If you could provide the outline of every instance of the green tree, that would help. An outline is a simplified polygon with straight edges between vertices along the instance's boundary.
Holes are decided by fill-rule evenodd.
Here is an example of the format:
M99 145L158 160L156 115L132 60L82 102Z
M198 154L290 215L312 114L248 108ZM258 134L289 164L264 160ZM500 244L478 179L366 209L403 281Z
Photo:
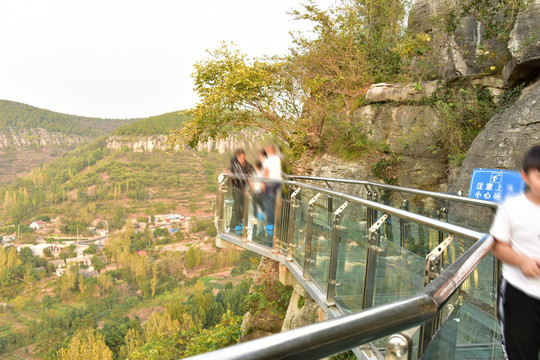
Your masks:
M213 328L201 330L201 333L191 338L189 342L187 342L184 356L192 356L226 347L237 343L239 337L241 333L241 316L234 316L231 311L227 311L222 317L221 322Z
M151 294L152 298L154 298L158 283L159 279L158 278L158 270L157 265L158 264L154 263L152 269L152 277L150 281L151 290Z
M302 9L292 13L297 20L307 20L313 23L312 33L298 33L293 39L295 45L288 56L256 59L250 59L235 48L224 44L219 49L209 52L211 59L196 63L194 73L195 87L200 99L193 111L193 120L177 133L177 139L182 139L191 146L210 138L226 137L233 131L248 127L260 128L284 140L297 153L306 147L320 144L325 131L335 129L336 121L349 122L352 110L361 103L366 90L371 83L384 81L400 72L400 56L393 50L402 33L405 13L405 1L399 0L343 0L327 11L320 10L311 0Z
M195 246L191 246L186 253L185 257L186 265L191 271L194 267L195 267L199 266L201 262L201 255L199 247Z
M108 290L112 288L114 283L112 278L110 274L106 273L100 273L97 278L98 283L100 288L100 292L103 294L107 292Z
M58 359L63 360L113 360L113 353L107 346L102 336L98 332L97 335L93 329L87 328L88 329L77 330L71 339L67 347L60 349L57 354Z

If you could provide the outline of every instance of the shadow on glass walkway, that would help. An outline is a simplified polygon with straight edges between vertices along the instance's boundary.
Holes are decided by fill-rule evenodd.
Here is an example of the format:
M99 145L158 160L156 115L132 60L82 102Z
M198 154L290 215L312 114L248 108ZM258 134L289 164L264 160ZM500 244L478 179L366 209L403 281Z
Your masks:
M277 199L275 228L270 232L261 216L259 220L252 208L250 195L245 196L242 228L229 229L234 203L230 182L233 175L220 175L216 209L217 245L224 246L232 244L278 261L281 280L293 277L302 285L327 315L328 320L197 356L192 359L317 359L352 349L359 359L504 359L500 345L500 333L496 318L496 291L500 276L498 263L489 252L493 240L486 233L496 206L491 202L465 198L458 195L425 191L355 180L289 176L283 183L283 195ZM478 209L471 212L485 215L460 218L461 206ZM348 189L344 193L331 188Z

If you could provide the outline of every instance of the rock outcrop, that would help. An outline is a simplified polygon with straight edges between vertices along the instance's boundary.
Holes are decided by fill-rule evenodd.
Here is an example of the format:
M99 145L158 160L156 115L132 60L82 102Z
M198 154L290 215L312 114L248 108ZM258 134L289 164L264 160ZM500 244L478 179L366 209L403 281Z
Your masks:
M421 75L441 79L454 79L459 77L490 73L492 66L501 67L509 54L505 43L501 41L495 36L486 36L488 31L474 16L458 17L461 11L457 2L445 0L418 0L413 3L409 16L408 23L409 30L418 33L424 33L429 34L431 39L430 46L433 53L431 57L432 64L430 73Z
M466 191L473 168L519 169L521 157L528 147L540 144L540 80L524 91L519 100L511 107L493 117L473 142L462 165L460 174L455 187Z
M300 284L297 283L293 285L293 291L283 323L281 331L285 331L309 325L319 321L319 307L317 304L303 288Z
M436 92L439 87L438 81L425 81L415 84L403 84L399 83L395 84L389 84L383 83L371 85L365 96L365 101L369 103L392 101L398 102L409 101L419 101L423 99L431 97Z
M114 150L119 150L127 148L135 152L151 152L155 150L166 151L179 151L183 149L177 145L171 146L167 135L139 136L118 136L114 135L107 138L106 142L109 149ZM247 148L253 147L255 144L259 144L265 136L264 132L260 131L243 131L238 135L231 135L224 139L209 140L204 142L200 142L197 147L197 151L208 151L206 152L216 151L220 154L227 152L231 152L240 147Z
M42 128L28 128L30 129L18 130L9 129L5 132L0 134L0 149L12 146L19 147L25 147L37 145L38 146L44 146L57 145L64 146L79 145L91 139L75 135L68 135L60 133L50 132Z
M455 190L462 190L466 195L473 168L506 169L514 170L520 167L521 158L526 150L531 146L540 144L540 80L524 91L519 100L511 107L493 117L473 142L462 165L456 184L452 186ZM462 206L459 210L461 217L469 217L477 221L488 221L492 214L489 210L484 214L477 213L478 209L469 209Z
M243 342L267 336L280 331L283 323L283 320L277 312L269 306L262 309L258 309L258 303L248 304L248 311L244 316L241 326L241 334L239 338L239 342ZM255 291L259 291L259 295L268 298L266 303L270 303L272 298L278 295L279 279L279 263L266 257L262 257L250 290L251 295Z
M540 67L540 0L535 0L530 3L526 9L519 14L516 22L510 34L510 38L508 43L508 47L512 55L512 59L505 67L503 71L503 76L506 82L510 86L515 86L521 82L538 76Z

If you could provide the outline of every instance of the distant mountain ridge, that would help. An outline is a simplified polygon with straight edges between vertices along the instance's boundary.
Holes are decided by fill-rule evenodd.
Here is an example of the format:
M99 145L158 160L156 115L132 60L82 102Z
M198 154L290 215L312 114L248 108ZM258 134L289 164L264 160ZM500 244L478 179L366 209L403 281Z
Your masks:
M179 121L178 116L173 117L168 114L142 119L104 119L64 114L39 108L14 101L0 100L0 184L6 184L29 173L32 169L41 164L52 161L68 151L84 145L98 138L109 134L118 128L124 128L122 134L136 134L146 131L162 133L161 131ZM136 124L141 120L141 124L135 125L135 130L131 129L128 125Z
M67 135L76 135L89 138L95 138L109 133L119 126L139 120L135 119L124 120L118 119L105 119L65 114L43 109L17 102L5 100L0 100L0 133L13 135L26 132L30 129L42 129L49 133L59 133Z

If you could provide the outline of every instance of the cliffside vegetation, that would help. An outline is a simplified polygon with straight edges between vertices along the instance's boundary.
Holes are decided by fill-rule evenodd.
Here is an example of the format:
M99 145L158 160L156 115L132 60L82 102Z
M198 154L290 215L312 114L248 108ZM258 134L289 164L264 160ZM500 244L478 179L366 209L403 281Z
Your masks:
M200 140L223 137L233 129L248 127L262 128L278 136L290 146L297 157L307 151L330 152L348 159L356 159L370 153L378 153L382 156L399 157L389 153L387 144L369 139L369 134L354 122L354 112L365 104L365 94L370 85L377 83L411 82L421 91L421 80L432 79L443 53L435 48L430 33L409 31L405 27L405 19L408 2L397 0L378 1L375 7L372 1L346 0L325 11L319 9L312 1L291 13L297 21L309 21L313 26L311 32L292 34L294 45L287 55L250 59L232 44L223 44L220 48L209 52L209 59L196 63L194 77L200 100L193 112L193 120L176 133L176 138L194 144ZM444 128L434 136L440 139L431 151L440 154L446 154L447 160L459 166L470 144L488 120L499 108L490 94L482 85L474 85L468 80L455 82L451 80L429 99L415 104L432 107L444 123ZM452 33L463 16L472 15L491 32L505 31L506 38L518 12L526 2L511 3L499 0L494 8L486 2L463 0L459 11L450 10L441 21ZM477 49L477 60L502 56L481 47ZM485 75L498 74L502 67L494 65Z
M362 104L362 98L371 83L394 80L400 71L400 57L394 49L403 31L403 22L405 14L405 2L393 0L378 1L375 7L371 1L358 1L346 0L328 11L321 10L312 1L305 4L302 9L291 12L296 20L306 20L313 23L312 33L301 33L293 34L294 45L287 56L249 59L232 45L223 44L221 48L210 52L210 59L195 64L195 87L201 99L193 111L194 120L176 134L191 145L208 138L224 137L230 129L253 126L268 130L287 142L297 155L308 149L320 146L323 142L331 142L337 138L342 126L350 121L351 112Z

